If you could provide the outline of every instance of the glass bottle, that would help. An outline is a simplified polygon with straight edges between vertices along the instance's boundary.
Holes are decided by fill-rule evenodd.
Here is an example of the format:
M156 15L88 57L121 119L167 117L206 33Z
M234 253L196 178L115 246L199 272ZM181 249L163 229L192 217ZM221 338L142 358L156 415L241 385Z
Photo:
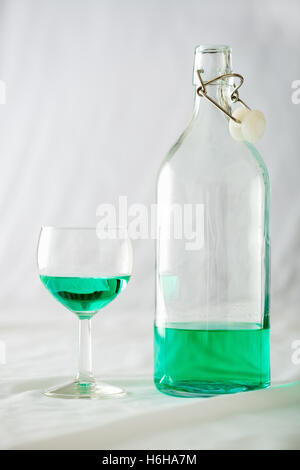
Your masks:
M204 82L231 71L231 49L227 46L198 46L195 51L193 82L195 86L195 103L193 117L189 125L169 152L160 169L157 186L156 304L155 323L155 384L160 391L174 396L207 396L225 393L231 393L268 387L270 382L269 281L270 277L269 208L269 181L267 169L257 150L250 143L234 141L228 130L228 117L208 100L197 95L196 90L200 85L197 70L201 69ZM234 85L232 78L217 81L207 87L207 94L231 113L231 95Z

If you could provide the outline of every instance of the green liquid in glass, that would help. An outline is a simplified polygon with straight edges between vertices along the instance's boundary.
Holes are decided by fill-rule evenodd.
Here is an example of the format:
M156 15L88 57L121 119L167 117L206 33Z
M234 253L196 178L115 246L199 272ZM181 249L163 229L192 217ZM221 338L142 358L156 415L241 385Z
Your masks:
M49 276L41 275L40 277L43 283L55 298L70 310L78 315L82 319L90 318L98 311L104 307L117 297L120 292L127 286L130 276L121 276L104 278L92 277L71 277Z
M228 393L264 388L270 385L270 330L255 324L248 323L244 324L232 324L224 326L216 324L177 323L161 327L156 325L154 333L155 343L155 384L159 390L170 395L183 396L209 396L217 394Z

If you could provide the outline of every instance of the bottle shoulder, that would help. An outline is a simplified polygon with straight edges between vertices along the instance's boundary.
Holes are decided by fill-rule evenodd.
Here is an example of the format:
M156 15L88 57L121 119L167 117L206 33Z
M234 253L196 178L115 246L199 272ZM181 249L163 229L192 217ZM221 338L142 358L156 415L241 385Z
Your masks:
M213 181L223 179L233 180L237 178L246 179L251 179L260 175L263 180L266 187L269 188L269 174L265 163L257 149L253 145L248 142L238 142L233 140L228 131L228 125L224 125L224 121L220 126L215 129L204 126L201 128L193 119L171 148L162 162L158 174L158 182L161 177L165 178L165 173L173 174L173 178L202 181L207 180Z

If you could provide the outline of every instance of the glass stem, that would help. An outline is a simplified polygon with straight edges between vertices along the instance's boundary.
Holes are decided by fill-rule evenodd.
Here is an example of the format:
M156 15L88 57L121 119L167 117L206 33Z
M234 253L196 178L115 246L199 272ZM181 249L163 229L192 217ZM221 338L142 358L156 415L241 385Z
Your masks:
M79 319L79 359L77 379L78 382L84 384L90 383L95 381L92 370L92 355L91 332L91 319Z

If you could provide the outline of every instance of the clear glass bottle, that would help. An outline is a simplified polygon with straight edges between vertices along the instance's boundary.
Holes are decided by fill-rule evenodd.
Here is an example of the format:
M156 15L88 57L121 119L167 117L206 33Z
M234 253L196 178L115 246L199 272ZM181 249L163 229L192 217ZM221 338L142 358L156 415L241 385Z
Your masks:
M192 121L169 152L160 169L157 186L157 222L158 234L156 260L155 368L155 384L160 391L177 396L205 396L264 388L270 385L269 274L270 245L269 240L269 181L267 169L257 150L250 143L233 141L228 129L228 117L207 100L195 93L195 103ZM203 69L202 77L205 82L222 74L231 72L231 49L227 46L200 46L195 49L194 78L195 91L200 85L196 70ZM207 86L207 94L230 111L233 82L231 78L220 80ZM196 214L190 227L198 234L195 240L174 222L179 217L188 219L192 212Z

